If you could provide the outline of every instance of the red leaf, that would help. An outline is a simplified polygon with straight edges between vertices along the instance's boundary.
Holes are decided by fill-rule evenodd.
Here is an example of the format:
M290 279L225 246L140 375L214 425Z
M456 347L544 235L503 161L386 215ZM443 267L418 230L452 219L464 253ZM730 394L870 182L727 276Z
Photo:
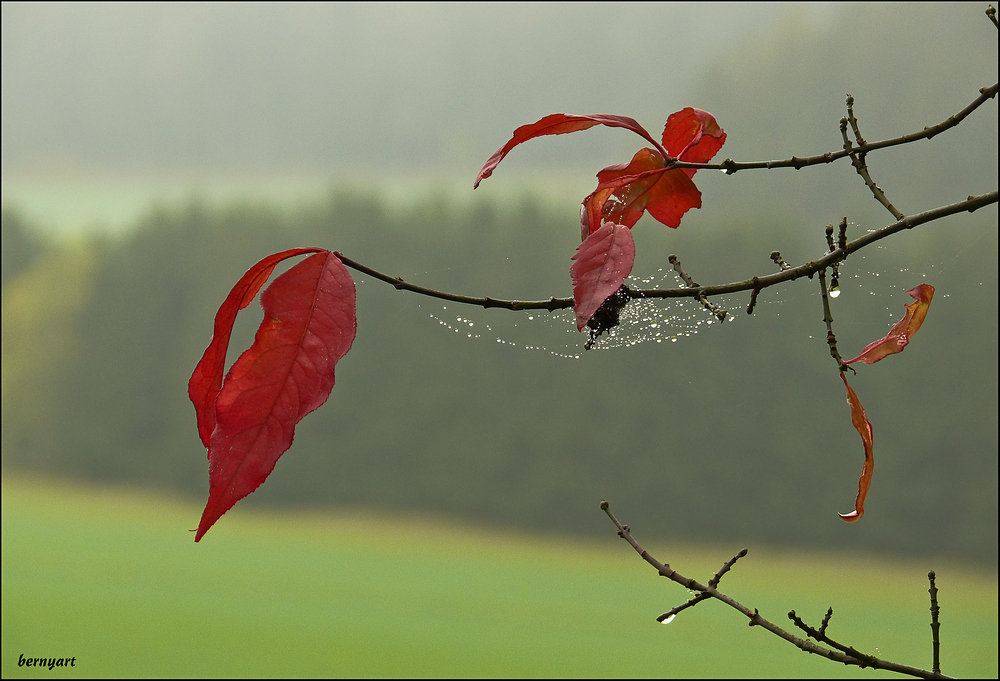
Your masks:
M611 127L621 127L635 132L659 148L659 144L637 121L628 117L603 114L587 115L551 114L534 123L522 126L515 130L511 139L488 159L477 177L474 187L478 187L482 180L491 176L492 172L506 155L516 146L531 139L541 136L563 134L584 130L599 124Z
M903 318L894 325L886 336L868 345L860 355L844 363L861 362L870 365L892 354L901 353L912 337L921 326L925 318L934 293L934 287L928 284L921 284L907 292L916 302L906 306L907 310Z
M356 332L356 299L354 283L344 265L334 253L320 249L295 249L301 252L319 251L278 277L260 298L265 314L252 346L235 361L215 399L216 423L209 443L210 495L196 534L196 542L235 503L258 488L270 474L279 458L291 446L297 422L326 401L334 384L334 369L338 360L351 348ZM258 263L243 279L258 271L251 279L257 282L263 269L274 265ZM298 253L285 251L284 258ZM231 293L223 307L236 295Z
M697 169L666 169L667 160L663 151L682 161L702 163L711 160L725 142L726 136L711 113L689 107L673 114L667 120L663 134L663 146L656 150L647 148L640 150L627 165L610 166L598 173L599 187L583 201L588 217L588 229L592 232L608 220L632 227L646 210L658 221L675 229L688 209L701 207L701 194L691 180Z
M680 169L666 169L664 156L652 149L644 148L637 152L630 163L611 166L600 171L597 176L599 181L597 189L584 200L591 233L608 220L631 228L647 210L660 222L672 228L678 227L684 213L691 208L699 208L701 204L701 194L688 175Z
M211 435L216 425L216 400L222 385L227 350L234 322L239 311L248 305L271 274L276 264L288 258L311 252L324 252L318 248L296 248L267 256L249 269L235 285L220 308L215 319L213 338L195 369L189 381L189 396L195 406L200 437L205 446L209 447Z
M717 122L713 115L705 111L689 107L668 116L662 137L662 143L669 154L681 160L694 163L706 163L714 157L725 142L726 135ZM683 169L690 178L697 169Z
M578 331L582 330L593 315L608 297L616 293L633 268L635 253L635 245L629 228L623 225L607 222L580 244L573 258L574 262L570 270L574 288L574 306Z
M839 514L841 518L847 522L855 522L864 515L864 502L869 488L874 467L873 444L873 432L872 427L856 394L847 382L845 372L841 372L842 379L847 389L847 401L851 409L852 424L861 436L865 452L865 459L859 483L859 489L855 505L855 511L847 514Z

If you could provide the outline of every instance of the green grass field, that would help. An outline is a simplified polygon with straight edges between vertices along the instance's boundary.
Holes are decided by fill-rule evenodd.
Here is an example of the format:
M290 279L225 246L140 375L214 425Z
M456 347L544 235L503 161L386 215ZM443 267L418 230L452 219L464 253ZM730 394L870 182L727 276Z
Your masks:
M233 510L197 546L188 530L196 525L201 508L137 489L87 488L8 477L2 486L2 677L31 676L360 676L859 677L886 675L835 664L801 652L763 630L748 627L740 615L718 602L705 602L664 626L653 618L689 597L683 588L658 577L608 526L608 541L583 543L481 530L439 520L390 518L369 514L283 514ZM930 667L930 637L926 574L931 567L939 573L943 672L960 676L997 677L997 574L848 556L781 554L752 548L723 581L723 590L784 627L789 608L816 625L829 605L836 611L829 633L863 651L913 666ZM684 574L704 581L740 547L653 547L649 550ZM76 657L73 669L17 667L19 657ZM595 519L607 523L594 500Z

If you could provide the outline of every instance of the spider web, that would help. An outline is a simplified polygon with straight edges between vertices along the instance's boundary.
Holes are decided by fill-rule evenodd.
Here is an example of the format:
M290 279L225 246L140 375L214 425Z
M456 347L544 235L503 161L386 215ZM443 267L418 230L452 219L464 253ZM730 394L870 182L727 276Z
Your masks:
M510 348L545 352L560 358L581 359L589 333L576 331L575 315L572 309L549 312L542 310L511 312L507 310L482 310L465 306L441 305L429 313L429 317L441 327L472 340L483 341ZM698 302L688 298L676 299L633 299L621 310L619 325L595 339L591 350L610 350L632 347L644 343L676 343L678 339L692 336L704 328L722 322ZM647 278L629 277L625 283L632 289L666 288L677 285L674 269L662 270ZM731 313L725 321L735 319Z

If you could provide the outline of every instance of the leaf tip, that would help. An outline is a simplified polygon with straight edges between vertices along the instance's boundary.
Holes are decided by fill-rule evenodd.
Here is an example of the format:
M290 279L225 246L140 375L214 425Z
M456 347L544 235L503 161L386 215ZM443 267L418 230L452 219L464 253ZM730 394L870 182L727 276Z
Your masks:
M860 519L863 515L863 510L859 512L858 510L845 514L838 513L839 517L846 522L851 523L855 522Z

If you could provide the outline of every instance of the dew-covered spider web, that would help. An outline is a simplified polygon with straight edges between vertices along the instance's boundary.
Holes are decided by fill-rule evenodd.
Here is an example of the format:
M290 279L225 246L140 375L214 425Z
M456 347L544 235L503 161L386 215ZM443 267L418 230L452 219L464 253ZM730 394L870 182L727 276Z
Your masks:
M889 245L877 244L851 255L839 269L839 295L830 297L836 328L846 345L873 337L871 325L859 319L858 307L877 307L889 326L900 317L910 300L904 292L922 282L936 282L942 274L964 267L964 261L988 239L980 235L944 257L938 251L897 254ZM516 312L422 299L418 304L420 314L440 330L476 342L504 348L541 352L560 358L577 359L583 357L590 333L576 331L573 309L551 312L540 310ZM591 350L611 350L649 344L672 344L723 323L694 298L634 299L621 309L619 325L594 339ZM789 282L761 291L752 318L793 319L799 323L787 325L787 334L826 345L826 329L822 321L819 285L813 280ZM649 277L629 277L626 282L630 289L673 289L684 285L672 268L661 268ZM751 293L745 292L709 298L711 302L728 312L725 323L744 317ZM854 222L849 223L848 238L856 238L865 229ZM801 264L804 253L793 251L790 266ZM820 257L827 251L821 246L806 257ZM951 297L945 287L936 294L939 299ZM760 274L768 274L767 264L761 266ZM832 271L828 271L829 284L833 285ZM984 279L978 286L994 285Z
M572 359L580 359L590 336L587 329L577 332L573 309L553 311L537 310L514 312L508 310L484 309L449 303L440 305L421 303L422 308L430 308L429 317L442 328L470 339L505 347L545 352L557 357ZM595 338L591 344L590 350L609 350L636 346L645 343L676 343L679 339L693 336L705 328L722 323L713 313L692 298L656 299L632 299L621 309L617 326ZM680 286L673 269L661 269L655 275L643 278L629 277L625 283L632 289L660 289ZM736 318L731 312L726 317L726 322Z

